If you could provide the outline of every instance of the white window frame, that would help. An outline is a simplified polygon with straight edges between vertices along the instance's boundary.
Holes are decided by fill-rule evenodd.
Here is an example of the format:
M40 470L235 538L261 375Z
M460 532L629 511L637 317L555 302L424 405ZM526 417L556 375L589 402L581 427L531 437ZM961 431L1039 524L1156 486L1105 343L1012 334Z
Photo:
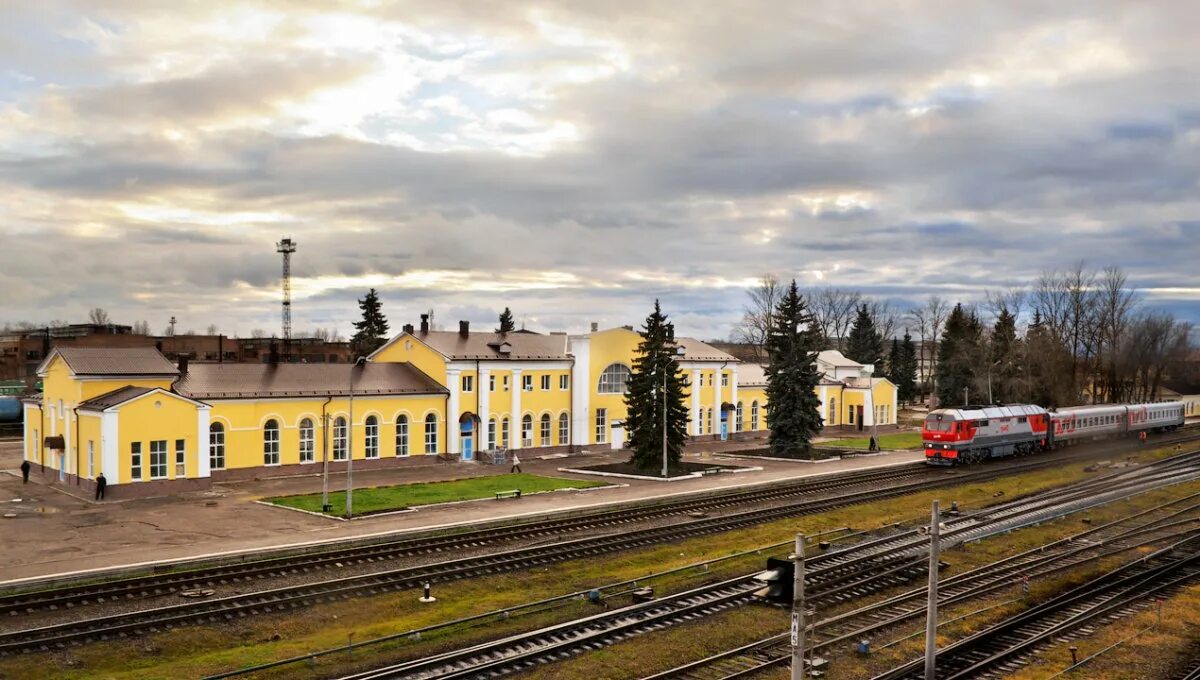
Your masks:
M209 435L210 443L209 453L210 457L210 470L221 470L225 469L225 428L223 423L217 422L210 423Z
M333 460L338 461L343 461L347 459L348 449L348 421L344 416L339 416L334 419L333 434Z
M508 392L510 389L510 375L503 375L503 391Z
M521 444L522 448L529 448L533 446L533 419L531 414L525 414L521 420Z
M410 451L409 436L409 421L407 415L399 414L396 419L395 453L397 457L407 457Z
M89 440L87 448L88 450L88 478L90 479L95 477L94 466L95 468L95 444L94 440Z
M721 375L721 387L728 387L728 378L729 378L728 374L723 372Z
M278 466L280 463L280 447L281 433L279 421L270 418L263 426L263 444L264 466ZM267 427L271 423L276 423L274 428Z
M533 376L530 374L526 374L522 376L522 387L523 391L528 392L533 392Z
M463 375L461 378L461 391L464 393L469 393L474 391L474 375Z
M625 394L628 390L628 382L631 376L632 372L629 366L619 362L615 362L605 367L600 376L597 382L597 393L602 394ZM615 370L617 369L623 369L623 371Z
M751 405L751 430L756 432L759 428L759 404L757 400L754 400Z
M150 460L149 471L151 480L167 479L167 440L152 440L149 442Z
M559 377L559 389L562 391L568 391L570 388L569 374L561 374Z
M488 450L495 450L497 447L497 421L494 417L489 419L487 429L487 440Z
M496 389L496 377L493 375L489 375L489 391L493 393Z
M298 429L298 458L300 463L311 463L315 462L315 425L313 419L305 417L301 419Z
M560 414L558 421L558 445L569 445L570 441L570 418L566 412Z
M143 481L142 451L142 441L131 442L131 477L133 481Z
M175 478L186 478L186 439L175 439Z
M438 445L438 424L436 414L428 414L424 422L425 438L425 454L436 454Z
M367 459L378 459L380 454L379 447L379 431L380 427L378 417L371 415L364 422L364 431L365 435L364 450L364 457Z
M608 442L608 435L607 408L597 408L595 412L595 439L597 444L603 444Z
M540 377L540 386L542 391L549 391L551 388L551 375L545 374Z
M742 431L743 423L743 402L738 401L735 408L735 416L734 431L738 432Z
M553 441L553 417L548 413L544 413L539 419L539 438L540 446L544 447L552 445Z
M501 419L501 438L502 446L508 447L510 439L510 420L507 416Z

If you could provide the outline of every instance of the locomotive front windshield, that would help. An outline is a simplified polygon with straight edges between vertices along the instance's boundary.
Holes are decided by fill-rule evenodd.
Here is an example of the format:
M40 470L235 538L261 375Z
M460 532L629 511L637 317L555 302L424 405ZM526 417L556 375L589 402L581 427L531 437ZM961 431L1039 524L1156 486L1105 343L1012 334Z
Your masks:
M924 426L927 431L944 432L950 432L953 428L954 421L950 419L945 419L940 416L930 416L926 418Z

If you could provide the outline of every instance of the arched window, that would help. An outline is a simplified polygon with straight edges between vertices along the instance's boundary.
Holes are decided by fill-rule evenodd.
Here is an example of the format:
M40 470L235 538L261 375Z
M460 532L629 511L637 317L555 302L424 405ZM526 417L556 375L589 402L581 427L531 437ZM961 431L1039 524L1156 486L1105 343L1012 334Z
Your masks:
M831 426L835 426L837 423L837 402L835 397L830 399L828 424Z
M409 423L407 415L402 414L398 414L396 418L396 426L395 449L397 457L404 457L409 455Z
M551 417L548 413L542 415L540 419L540 446L549 446L551 443Z
M741 432L743 425L743 403L738 400L735 410L734 432Z
M279 465L280 435L278 421L271 419L264 424L263 431L264 453L264 465Z
M299 461L302 463L310 463L314 461L315 446L314 445L314 427L312 419L308 418L303 418L299 424Z
M488 422L487 439L487 445L489 450L495 450L497 447L497 422L495 418L491 418Z
M532 447L533 443L532 424L532 416L527 414L522 417L521 426L521 436L522 448Z
M436 454L438 451L438 424L436 414L430 412L425 419L425 454Z
M714 409L710 408L707 411L707 430L708 434L714 434Z
M756 399L751 405L751 430L759 430L759 405Z
M379 457L379 422L376 416L372 415L367 417L364 424L365 436L365 457L369 459L374 459Z
M602 394L624 394L627 390L631 372L629 367L620 363L613 363L604 369L599 379L598 388L598 392Z
M225 469L225 429L223 424L219 422L212 422L210 425L210 448L209 452L210 460L210 469L215 470Z
M504 417L501 422L501 446L508 447L510 443L510 425L508 417Z
M568 414L565 412L560 414L559 418L558 437L558 441L559 445L569 445L569 437L570 427Z
M345 460L347 456L347 447L348 443L347 434L347 421L345 417L339 416L334 420L333 437L333 460Z

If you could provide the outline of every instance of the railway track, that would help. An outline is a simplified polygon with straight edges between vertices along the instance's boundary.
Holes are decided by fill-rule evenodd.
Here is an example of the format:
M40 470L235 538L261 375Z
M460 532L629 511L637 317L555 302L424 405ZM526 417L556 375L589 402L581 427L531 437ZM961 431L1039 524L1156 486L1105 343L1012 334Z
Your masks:
M1034 651L1055 642L1067 641L1092 632L1096 627L1117 619L1147 604L1150 598L1165 595L1185 586L1200 582L1200 536L1192 535L1137 561L1124 565L1103 576L987 629L951 644L937 653L937 680L959 680L1001 677L1021 668ZM898 680L923 677L923 660L916 660L878 676L873 680Z
M216 623L259 614L284 612L319 603L418 587L424 583L474 577L634 548L756 525L763 522L891 496L930 487L930 482L910 482L789 505L765 508L634 531L626 531L398 569L189 602L14 631L0 635L0 655L32 651L46 651L97 640L106 640L198 623ZM872 550L873 561L853 560L837 551L818 557L817 562L843 575L890 569L901 575L890 555L920 550L900 539L887 537L859 545L857 550ZM1095 500L1102 496L1097 490L1129 475L1169 475L1200 456L1199 452L1089 480L1071 488ZM985 480L1012 470L1006 467L1004 472L986 469L939 477L931 486ZM970 516L955 521L956 528L963 521L963 540L979 533ZM990 510L999 513L1010 507L1037 507L1038 500L1021 499ZM898 559L916 561L914 555L900 554ZM854 594L848 589L840 593L848 598Z
M446 678L491 677L564 657L570 654L592 650L642 632L660 629L748 602L752 592L761 586L752 573L730 580L656 600L450 652L349 676L348 680L362 680L382 678ZM903 572L912 566L911 551L927 551L927 540L913 531L896 536L866 541L843 550L816 555L806 561L806 592L813 590L809 601L830 602L860 596L907 580ZM1117 474L1103 482L1108 491L1098 491L1098 484L1085 483L1068 491L1047 492L1034 500L1020 501L958 519L957 540L975 540L1035 521L1043 521L1057 513L1068 513L1173 483L1170 479L1200 479L1200 461L1194 461L1189 469L1170 464L1155 480L1120 479ZM1090 500L1081 505L1080 495L1086 494Z
M939 606L953 605L1013 587L1022 578L1037 579L1080 566L1088 562L1147 546L1200 533L1200 502L1172 511L1173 506L1196 499L1199 494L1164 504L1070 537L1002 559L955 576L942 582L939 589ZM886 630L924 616L928 588L920 587L848 612L814 622L806 633L811 649L815 652L879 635ZM791 652L789 634L782 633L647 677L643 680L728 680L750 676L768 668L790 662Z

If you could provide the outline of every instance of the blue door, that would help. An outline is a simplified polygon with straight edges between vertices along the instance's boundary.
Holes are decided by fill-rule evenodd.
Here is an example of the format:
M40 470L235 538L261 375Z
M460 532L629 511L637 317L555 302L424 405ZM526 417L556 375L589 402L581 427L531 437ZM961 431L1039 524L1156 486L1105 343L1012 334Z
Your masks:
M728 411L723 409L721 413L720 432L720 439L724 441L728 440Z
M472 460L474 451L473 446L473 423L469 421L461 424L461 436L462 460Z

